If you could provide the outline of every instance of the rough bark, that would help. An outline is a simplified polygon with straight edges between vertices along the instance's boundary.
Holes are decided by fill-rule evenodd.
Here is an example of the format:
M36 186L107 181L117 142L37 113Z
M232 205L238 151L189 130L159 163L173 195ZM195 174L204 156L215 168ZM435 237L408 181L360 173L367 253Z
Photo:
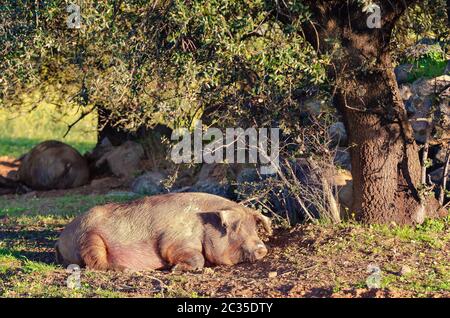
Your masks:
M306 39L318 52L331 54L332 62L328 70L329 77L334 83L334 103L342 116L348 133L351 150L353 185L354 190L353 209L359 219L365 223L394 223L401 224L422 223L425 217L435 215L439 206L435 200L421 194L421 167L419 157L419 149L415 143L411 126L407 118L406 110L400 96L389 52L389 43L393 27L400 16L415 0L391 1L377 1L381 8L381 28L369 28L367 24L368 15L356 1L307 1L313 14L313 22L306 23L303 29ZM288 23L293 20L288 8L278 7L277 18Z
M354 145L351 149L353 185L354 194L353 209L359 219L367 223L387 223L393 221L400 224L422 222L425 215L423 203L418 191L418 187L421 183L421 168L417 146L409 136L409 124L403 115L403 105L399 102L396 89L391 89L396 84L390 66L385 67L375 74L363 76L357 76L351 80L342 81L343 87L337 90L335 103L343 117L348 132L350 144ZM365 102L371 102L390 103L392 114L386 109L379 112L375 111L361 110ZM358 95L360 91L364 91L364 96Z

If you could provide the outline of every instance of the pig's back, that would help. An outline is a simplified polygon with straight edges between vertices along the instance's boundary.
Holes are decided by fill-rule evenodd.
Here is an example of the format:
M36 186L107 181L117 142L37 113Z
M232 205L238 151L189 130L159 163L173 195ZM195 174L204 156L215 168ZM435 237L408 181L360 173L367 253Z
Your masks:
M235 208L241 206L237 203L216 195L206 193L192 192L186 192L184 193L174 193L145 197L143 201L147 207L154 209L155 213L167 213L173 215L188 214L194 212L214 212L219 210Z
M197 213L215 212L219 210L235 208L241 206L234 202L215 195L203 193L173 193L146 197L132 202L117 204L110 204L92 209L86 217L85 223L91 230L94 228L99 232L103 233L115 241L125 242L146 241L155 239L168 232L174 232L180 235L190 236L201 230L201 221Z

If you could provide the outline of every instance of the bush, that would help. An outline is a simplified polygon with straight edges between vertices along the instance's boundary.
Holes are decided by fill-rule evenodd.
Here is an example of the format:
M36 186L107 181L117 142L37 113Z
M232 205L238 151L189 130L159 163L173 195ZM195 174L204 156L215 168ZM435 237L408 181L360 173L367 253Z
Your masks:
M409 49L406 53L405 63L412 64L415 66L413 70L410 74L408 78L408 82L412 82L419 78L425 77L426 78L433 78L439 76L443 74L447 64L447 60L446 55L439 44L430 45L422 44L418 44Z

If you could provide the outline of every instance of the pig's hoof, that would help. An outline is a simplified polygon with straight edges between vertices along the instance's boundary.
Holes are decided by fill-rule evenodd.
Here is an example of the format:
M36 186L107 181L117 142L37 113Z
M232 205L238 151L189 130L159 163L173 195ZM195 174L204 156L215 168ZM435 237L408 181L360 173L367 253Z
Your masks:
M186 271L186 267L184 265L178 264L176 265L171 268L171 272L174 273L178 273Z
M203 268L205 263L205 260L202 254L198 253L196 254L190 255L189 257L185 257L182 259L178 259L178 261L172 269L172 271L192 271L194 272L200 270L200 272Z
M180 263L172 267L171 272L175 273L186 272L201 273L203 269L203 267L194 267L188 264L184 264Z

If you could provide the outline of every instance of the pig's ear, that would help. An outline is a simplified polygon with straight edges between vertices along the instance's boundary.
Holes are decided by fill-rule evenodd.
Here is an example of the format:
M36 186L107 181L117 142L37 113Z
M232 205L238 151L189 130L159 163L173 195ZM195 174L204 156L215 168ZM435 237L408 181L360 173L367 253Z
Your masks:
M258 212L253 212L254 218L255 216L256 221L262 224L266 232L270 235L272 235L271 219L265 216Z
M227 232L231 230L232 231L236 232L239 230L241 223L241 216L237 213L231 210L223 210L218 212L218 215L221 221L222 226L227 230Z

